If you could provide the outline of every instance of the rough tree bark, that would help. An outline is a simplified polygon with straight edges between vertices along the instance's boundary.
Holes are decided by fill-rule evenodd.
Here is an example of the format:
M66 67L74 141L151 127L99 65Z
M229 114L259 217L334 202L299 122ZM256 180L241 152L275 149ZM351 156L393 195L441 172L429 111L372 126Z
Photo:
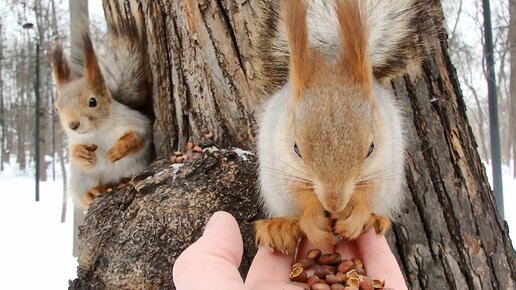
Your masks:
M447 53L446 35L442 35L441 50L425 59L419 74L408 75L393 82L393 87L406 113L409 146L406 163L407 195L404 211L400 214L388 236L391 247L395 251L410 289L514 289L516 278L515 256L507 231L499 217L484 169L479 158L455 71ZM156 116L154 141L158 157L167 157L178 148L182 149L187 140L201 142L203 133L208 130L214 133L216 143L224 147L235 146L251 149L254 140L253 127L258 93L254 95L253 72L250 65L252 25L255 21L256 1L237 1L223 0L201 1L189 0L179 1L104 0L107 22L115 25L128 21L135 22L146 35L154 85L154 108ZM179 252L198 237L209 215L216 210L225 209L236 215L244 230L247 259L254 252L248 223L260 216L255 203L256 181L253 166L237 158L218 153L189 161L174 180L168 159L160 159L145 173L133 179L129 187L106 195L96 201L88 214L87 225L81 232L83 251L79 259L79 278L70 284L73 289L109 288L174 289L171 279L171 268ZM442 18L429 19L442 28ZM246 271L247 260L241 271Z

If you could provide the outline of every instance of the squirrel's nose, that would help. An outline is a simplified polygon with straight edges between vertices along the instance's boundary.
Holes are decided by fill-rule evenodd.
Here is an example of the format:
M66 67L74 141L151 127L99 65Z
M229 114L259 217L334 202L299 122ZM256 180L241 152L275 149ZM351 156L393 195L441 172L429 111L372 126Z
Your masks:
M80 122L76 121L72 122L69 123L69 128L73 130L75 130L80 126Z

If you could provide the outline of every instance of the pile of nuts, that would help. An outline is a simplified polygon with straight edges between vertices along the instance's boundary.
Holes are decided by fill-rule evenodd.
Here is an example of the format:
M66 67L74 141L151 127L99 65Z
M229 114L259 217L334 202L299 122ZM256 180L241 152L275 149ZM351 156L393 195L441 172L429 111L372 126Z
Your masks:
M198 158L202 156L203 149L210 147L215 145L213 138L214 134L210 132L204 133L204 140L200 143L198 145L194 145L194 143L190 141L186 144L186 152L176 151L170 158L170 162L179 164L180 163L184 163L187 159L194 158Z
M340 253L323 253L318 249L312 249L307 253L306 258L298 261L293 265L290 274L291 284L295 285L307 290L363 290L384 289L384 280L377 278L372 279L366 276L363 263L360 259L342 260ZM312 275L307 274L312 272Z

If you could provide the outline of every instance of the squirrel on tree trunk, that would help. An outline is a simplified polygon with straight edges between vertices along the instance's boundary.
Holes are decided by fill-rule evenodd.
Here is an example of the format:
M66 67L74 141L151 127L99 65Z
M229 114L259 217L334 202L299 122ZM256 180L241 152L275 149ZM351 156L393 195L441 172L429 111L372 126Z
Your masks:
M136 29L111 27L105 40L98 43L98 56L95 52L88 30L84 29L82 41L71 45L83 52L84 58L74 59L69 63L60 43L56 45L52 57L52 66L57 88L58 97L55 103L63 129L67 133L71 156L70 193L77 207L85 211L91 203L93 198L107 191L109 187L114 186L125 178L143 171L150 163L152 156L151 118L142 112L150 103L150 85L149 72Z
M411 63L418 64L435 46L425 40L437 38L419 37L423 34L438 35L424 19L432 19L421 15L432 12L429 5L415 0L338 0L330 1L308 0L283 0L280 8L276 1L261 0L262 14L255 47L255 69L263 92L271 96L265 101L258 125L258 150L261 194L265 209L271 219L257 221L255 227L257 245L292 254L300 237L305 234L309 241L317 245L326 242L334 243L341 238L355 239L366 229L374 227L378 234L383 234L390 226L390 218L400 208L403 198L405 139L403 135L404 125L401 109L388 85L391 79L407 71Z

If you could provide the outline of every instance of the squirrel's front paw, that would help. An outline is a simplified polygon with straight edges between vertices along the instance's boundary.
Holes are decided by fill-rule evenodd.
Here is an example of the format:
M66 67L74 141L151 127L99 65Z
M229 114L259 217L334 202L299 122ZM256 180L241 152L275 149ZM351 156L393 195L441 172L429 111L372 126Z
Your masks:
M280 252L284 254L291 254L295 252L297 242L301 235L298 222L298 218L294 217L281 217L268 220L260 220L255 222L256 244L261 247L266 247Z
M301 216L300 221L300 226L307 238L310 242L316 245L328 244L335 244L337 240L332 231L332 219L326 216L324 210L311 212L310 214L306 213Z
M108 160L112 163L113 163L125 157L127 154L123 147L114 145L115 146L108 151Z
M88 191L83 194L83 198L82 200L84 204L88 206L91 205L92 202L94 198L99 196L105 192L109 189L109 186L103 185L98 185L92 188Z
M72 161L84 170L88 170L92 169L95 165L97 160L95 152L98 146L94 145L75 144L72 148Z
M108 160L113 163L123 158L132 153L136 152L141 149L145 145L145 141L138 133L134 132L128 132L121 137L117 142L108 152Z
M334 229L336 234L344 238L352 240L356 239L359 235L371 226L372 226L371 222L372 220L370 219L372 215L369 211L357 209L353 207L349 210L345 210L344 217L338 216L339 217L334 217L336 220Z

